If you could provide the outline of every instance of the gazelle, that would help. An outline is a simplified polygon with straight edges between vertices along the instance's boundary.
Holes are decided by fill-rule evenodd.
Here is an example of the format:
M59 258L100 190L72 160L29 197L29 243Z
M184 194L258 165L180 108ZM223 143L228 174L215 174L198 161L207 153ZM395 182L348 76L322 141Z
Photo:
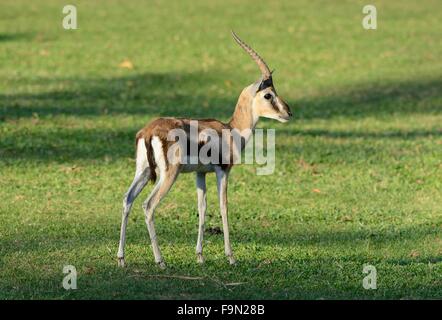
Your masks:
M180 130L186 134L189 142L191 140L192 122L197 122L199 133L207 129L221 137L222 131L238 131L242 140L239 146L230 144L227 151L228 155L220 153L219 157L231 159L236 147L241 152L247 142L260 117L272 118L284 123L293 117L289 107L277 94L272 81L272 73L262 58L249 46L245 43L232 31L232 35L235 40L252 58L257 64L262 74L259 80L243 89L240 95L231 119L227 124L213 119L206 119L194 120L182 118L158 118L139 131L136 136L136 172L132 183L124 197L119 248L117 256L119 266L125 266L124 251L126 236L126 228L131 207L135 199L150 180L155 181L159 173L159 178L149 196L143 205L148 232L150 237L155 261L161 268L166 268L161 254L154 225L154 215L155 209L168 192L181 172L196 172L196 180L199 220L198 235L196 249L197 260L200 264L204 261L202 247L206 209L206 174L212 171L216 173L219 202L223 226L225 253L231 265L235 263L229 238L227 195L228 175L234 163L221 162L189 164L181 161L174 161L173 157L193 156L178 148L176 152L170 152L174 142L169 139L169 133L173 130ZM198 148L209 142L198 136Z

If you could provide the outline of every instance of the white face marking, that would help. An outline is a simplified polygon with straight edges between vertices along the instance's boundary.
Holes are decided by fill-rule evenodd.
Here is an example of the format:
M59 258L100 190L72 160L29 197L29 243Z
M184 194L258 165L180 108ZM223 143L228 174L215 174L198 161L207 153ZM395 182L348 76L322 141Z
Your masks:
M271 90L267 89L262 92L258 92L256 97L253 101L253 114L257 114L261 117L278 120L278 121L283 123L289 121L281 115L286 113L282 103L279 97L274 94ZM265 99L264 96L269 93L272 97L271 99ZM277 109L275 111L274 105Z

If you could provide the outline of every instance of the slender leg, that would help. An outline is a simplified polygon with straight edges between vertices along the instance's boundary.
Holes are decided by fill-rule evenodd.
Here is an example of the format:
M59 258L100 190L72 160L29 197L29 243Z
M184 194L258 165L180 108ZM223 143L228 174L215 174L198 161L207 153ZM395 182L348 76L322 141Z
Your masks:
M143 189L147 183L149 178L150 172L149 166L141 172L137 172L137 173L132 183L124 197L123 202L122 220L121 225L120 236L119 247L117 255L118 259L118 265L124 268L125 264L124 255L124 251L126 239L126 230L128 219L132 205L135 199Z
M204 230L205 217L207 205L206 194L206 174L204 173L197 172L196 177L197 194L198 200L199 225L198 232L198 236L196 248L197 260L199 263L203 263L204 259L202 253L202 246Z
M165 264L162 258L159 246L157 241L157 237L154 225L154 212L156 208L160 202L168 192L175 181L179 171L177 166L171 166L168 170L160 173L160 177L159 181L150 195L143 205L145 212L147 228L148 230L156 263L163 269L165 268Z
M224 238L225 253L229 260L229 264L235 264L235 259L234 259L230 243L229 234L228 220L227 199L227 183L229 171L218 168L216 171L218 193L220 204L220 209L222 218Z

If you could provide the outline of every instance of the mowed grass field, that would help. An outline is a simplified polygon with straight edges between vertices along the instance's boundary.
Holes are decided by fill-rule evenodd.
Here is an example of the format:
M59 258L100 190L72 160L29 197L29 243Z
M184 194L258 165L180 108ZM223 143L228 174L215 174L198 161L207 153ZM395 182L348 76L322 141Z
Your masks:
M63 30L62 23L64 1L3 1L0 6L0 299L240 299L355 299L442 298L442 40L441 2L436 0L408 1L371 1L378 9L378 30L364 30L361 23L365 1L204 1L70 1L78 9L78 30ZM286 124L263 119L257 127L276 129L276 173L266 176L256 176L256 165L240 165L232 170L229 188L229 208L231 239L238 264L230 267L224 255L222 233L207 232L204 242L205 265L196 264L195 249L198 223L194 174L182 175L156 213L156 228L167 269L162 271L155 265L141 206L153 186L149 185L135 203L129 222L125 270L117 267L116 259L123 197L134 175L134 137L139 128L157 116L214 117L229 121L241 89L260 77L255 63L231 40L231 28L256 49L275 70L274 81L279 94L289 102L296 120ZM214 174L208 177L208 231L221 227ZM77 290L64 291L62 285L64 265L74 265L78 271ZM365 290L362 285L366 263L377 267L377 290Z

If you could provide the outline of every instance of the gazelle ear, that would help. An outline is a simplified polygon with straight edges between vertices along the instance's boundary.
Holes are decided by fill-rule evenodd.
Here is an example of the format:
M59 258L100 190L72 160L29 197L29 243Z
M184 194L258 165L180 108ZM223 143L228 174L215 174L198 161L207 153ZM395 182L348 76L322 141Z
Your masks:
M259 89L259 88L262 82L262 79L260 79L254 83L250 88L250 90L252 94L252 96L256 96L257 92L261 91Z

